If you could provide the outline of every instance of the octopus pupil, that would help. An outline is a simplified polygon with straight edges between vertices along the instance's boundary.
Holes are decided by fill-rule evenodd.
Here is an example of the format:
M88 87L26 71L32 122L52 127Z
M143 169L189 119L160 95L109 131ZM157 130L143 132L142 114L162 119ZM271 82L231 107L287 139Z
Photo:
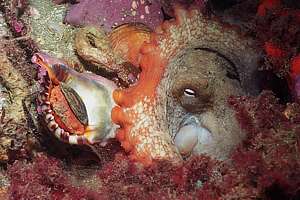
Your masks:
M195 97L196 94L194 90L187 88L188 89L184 89L184 95L190 97Z

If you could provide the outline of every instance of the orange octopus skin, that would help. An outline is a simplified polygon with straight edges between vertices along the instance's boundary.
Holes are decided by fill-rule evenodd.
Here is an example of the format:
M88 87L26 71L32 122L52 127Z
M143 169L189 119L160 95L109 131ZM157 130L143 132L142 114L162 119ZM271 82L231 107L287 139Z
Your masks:
M183 49L187 47L193 47L194 42L203 48L207 48L212 47L216 49L221 48L222 51L227 51L229 59L235 59L234 57L240 58L247 52L248 57L243 60L245 67L254 65L253 56L254 58L256 53L252 45L244 42L243 39L233 27L224 25L216 20L207 19L196 9L185 10L184 8L177 5L175 8L175 19L166 21L160 26L156 28L155 32L151 34L150 42L144 44L141 48L140 65L142 70L139 80L136 85L123 90L119 89L114 91L113 97L117 105L112 111L112 118L113 122L120 125L120 129L117 132L117 137L126 151L130 152L131 158L145 165L149 165L155 160L168 160L174 163L181 163L182 159L174 145L168 132L163 132L158 122L162 122L156 113L163 112L158 110L159 101L157 90L167 68L169 61ZM217 36L221 36L220 41L216 41ZM219 47L220 42L225 45ZM241 74L245 76L247 80L247 74ZM235 48L235 52L230 51ZM227 41L234 41L233 43Z
M138 84L124 90L115 90L113 94L113 98L118 105L112 111L112 121L120 125L121 127L117 132L116 136L125 150L130 152L132 159L141 163L146 166L152 165L153 160L170 160L175 163L180 163L182 159L172 143L170 136L157 130L155 126L156 121L153 109L157 103L156 90L164 73L165 68L167 64L169 55L164 54L161 50L158 45L160 33L167 34L161 30L166 30L172 25L180 24L180 18L179 14L182 12L186 14L184 10L177 6L176 11L176 21L170 22L167 21L157 28L155 32L151 34L151 42L143 45L141 49L141 53L140 64L142 71L139 79Z
M157 120L155 115L153 115L154 111L153 109L157 103L156 94L155 96L156 90L164 71L164 67L166 64L166 60L160 57L159 49L154 46L145 45L142 50L143 54L140 64L142 71L138 84L126 90L114 90L113 97L115 101L120 107L115 107L112 111L112 120L121 126L116 135L118 140L120 141L124 149L131 152L131 158L136 161L148 166L152 163L153 159L158 160L171 160L175 163L179 163L181 160L180 156L174 146L172 145L170 136L157 130L155 124Z

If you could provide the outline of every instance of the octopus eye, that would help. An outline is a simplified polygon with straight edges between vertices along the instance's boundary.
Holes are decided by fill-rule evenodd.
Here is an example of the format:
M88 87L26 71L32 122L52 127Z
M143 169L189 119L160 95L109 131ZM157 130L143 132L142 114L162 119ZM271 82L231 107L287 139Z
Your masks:
M196 97L196 92L193 90L189 88L185 88L187 89L184 89L184 95L187 97Z

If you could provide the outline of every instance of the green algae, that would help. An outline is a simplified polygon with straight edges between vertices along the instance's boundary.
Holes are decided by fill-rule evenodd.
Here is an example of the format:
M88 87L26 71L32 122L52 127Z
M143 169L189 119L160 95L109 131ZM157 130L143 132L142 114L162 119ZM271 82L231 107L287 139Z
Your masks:
M61 57L72 60L76 59L73 46L74 42L74 36L76 29L70 26L63 23L63 21L67 8L63 5L55 5L52 1L48 0L29 0L30 12L30 16L28 16L28 21L30 28L30 37L35 41L36 41L41 50L50 54L57 57Z

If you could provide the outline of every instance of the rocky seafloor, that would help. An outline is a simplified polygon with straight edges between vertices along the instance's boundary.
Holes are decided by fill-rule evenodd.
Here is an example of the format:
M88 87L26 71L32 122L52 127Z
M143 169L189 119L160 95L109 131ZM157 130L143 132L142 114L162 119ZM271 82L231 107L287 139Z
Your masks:
M69 4L57 4L50 0L0 0L0 195L0 199L71 199L206 199L288 199L295 200L300 198L300 103L290 86L291 66L300 66L300 61L296 62L300 54L300 6L298 1L288 0L284 1L268 0L263 1L239 0L218 1L212 0L207 2L208 10L228 21L233 21L259 40L264 51L264 58L261 64L261 72L268 75L264 83L265 89L258 97L231 97L228 102L234 111L241 126L247 133L247 138L236 149L226 161L218 161L206 156L200 156L189 159L181 166L174 166L170 163L158 162L146 169L142 169L130 160L117 141L113 141L105 147L96 144L93 150L87 147L80 147L64 144L47 134L47 130L39 122L35 106L35 97L38 89L36 81L36 72L31 60L33 53L42 50L52 55L74 62L79 62L73 47L73 37L77 30L76 26L68 25L63 20ZM168 18L172 17L172 10L169 6L170 2L164 2L169 14ZM264 11L265 7L273 12Z

